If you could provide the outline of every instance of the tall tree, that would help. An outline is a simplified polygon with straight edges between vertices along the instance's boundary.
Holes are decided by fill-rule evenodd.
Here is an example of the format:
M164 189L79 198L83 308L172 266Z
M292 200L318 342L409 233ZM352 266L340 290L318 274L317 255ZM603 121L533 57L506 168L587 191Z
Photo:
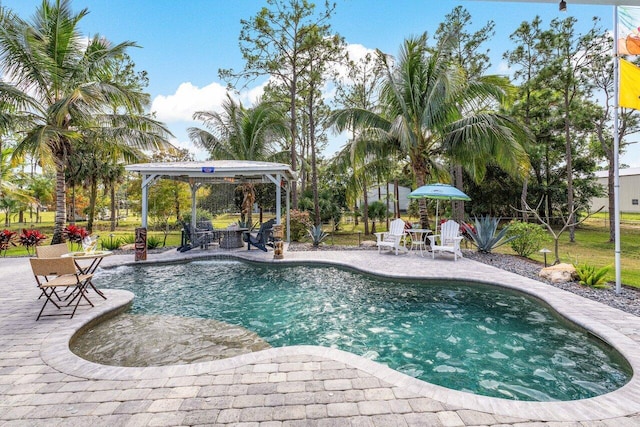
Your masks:
M576 19L571 17L562 20L556 19L551 21L550 29L542 36L547 44L548 64L544 71L547 77L546 82L560 93L562 98L561 112L564 123L565 156L567 188L567 206L570 242L575 242L575 222L574 214L575 210L574 169L573 160L576 131L581 131L576 126L580 117L576 117L583 99L591 97L593 85L587 77L594 60L588 53L597 46L597 35L600 31L596 20L591 30L584 34L577 34L575 29Z
M590 80L601 95L597 98L602 102L601 107L594 119L597 140L608 167L607 191L608 195L609 229L609 242L615 242L614 187L615 168L614 163L614 146L613 115L615 106L614 69L610 51L613 41L612 37L607 33L602 32L598 35L592 51L588 53L592 58L592 66L585 71ZM620 155L624 150L627 144L625 137L640 131L640 114L634 109L621 108L618 115L618 132Z
M125 42L115 45L99 35L87 39L79 31L80 22L89 13L86 8L74 14L68 0L43 0L30 21L25 21L8 9L2 8L0 12L0 68L12 81L0 87L0 96L15 106L17 114L29 120L25 133L17 145L15 155L20 156L26 153L37 153L43 161L48 160L54 162L56 173L56 212L52 243L62 242L65 224L66 190L65 169L69 154L73 149L72 142L83 143L82 129L110 129L124 142L138 148L156 148L167 144L168 130L155 120L141 114L145 97L143 93L120 85L110 80L109 70L133 43ZM114 104L121 106L117 114L107 114L107 107Z
M241 20L240 49L246 62L243 71L238 72L228 69L219 70L220 77L230 82L239 78L255 79L260 76L269 75L278 85L282 85L288 93L290 141L290 156L291 168L296 173L298 169L297 146L298 142L297 103L300 88L298 82L306 61L304 53L313 48L307 36L311 30L323 34L329 33L329 20L335 8L335 4L325 1L323 11L316 12L315 5L306 0L267 0L268 7L263 7L255 16L248 20ZM292 207L297 209L298 199L297 182L294 180L292 187Z
M460 67L449 59L450 47L441 42L434 49L428 46L426 33L421 36L405 40L398 60L392 62L385 54L379 53L386 69L386 76L381 95L381 113L356 109L348 109L335 112L333 119L339 131L354 125L362 129L361 139L396 145L399 152L408 159L417 186L424 185L428 178L447 172L442 169L441 156L445 154L462 164L474 179L481 180L484 176L487 164L495 163L514 174L521 173L528 163L525 151L519 141L526 139L526 133L518 123L510 117L491 111L473 109L474 105L486 105L491 98L498 104L506 98L506 88L502 79L486 78L475 80L466 79ZM422 226L429 227L425 199L420 201L420 215Z
M197 145L207 150L212 159L227 159L261 161L270 160L276 160L283 155L275 150L277 140L285 138L289 132L281 112L268 103L259 103L252 108L247 109L240 103L236 103L228 94L221 113L215 112L199 111L194 114L194 120L200 120L204 123L205 129L192 127L187 130L191 140ZM255 200L255 191L252 183L242 183L245 222L252 225L252 207Z
M336 88L335 102L340 109L358 109L374 111L377 107L379 90L384 74L384 67L378 56L367 53L364 57L356 61L350 60L346 63L348 68L346 79L339 75L335 76ZM345 172L350 169L351 175L347 189L347 197L353 201L355 213L357 209L356 205L358 198L358 194L362 193L363 203L361 211L363 218L365 235L369 235L368 206L368 184L372 182L367 178L371 169L371 165L367 165L366 159L372 160L368 150L358 150L358 129L353 126L347 130L351 136L346 147L335 156L334 161L338 165L338 170Z

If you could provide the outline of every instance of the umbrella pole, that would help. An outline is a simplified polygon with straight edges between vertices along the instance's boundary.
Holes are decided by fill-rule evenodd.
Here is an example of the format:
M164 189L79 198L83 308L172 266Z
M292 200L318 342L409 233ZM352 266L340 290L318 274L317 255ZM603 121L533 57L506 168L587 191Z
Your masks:
M435 227L435 233L437 236L438 230L438 215L439 205L439 201L440 200L436 199L436 210Z

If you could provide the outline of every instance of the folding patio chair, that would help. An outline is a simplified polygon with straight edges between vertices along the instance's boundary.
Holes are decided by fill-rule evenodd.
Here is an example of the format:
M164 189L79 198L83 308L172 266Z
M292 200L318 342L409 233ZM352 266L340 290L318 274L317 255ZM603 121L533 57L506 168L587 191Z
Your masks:
M90 282L92 274L79 274L73 259L68 257L64 258L59 258L31 258L30 261L33 273L37 283L42 292L45 297L45 301L36 320L43 316L49 316L68 315L68 313L42 314L47 304L51 302L54 306L60 310L62 301L55 292L57 288L72 289L72 293L64 300L69 302L65 306L69 306L76 301L73 310L70 314L70 318L73 318L82 297L93 307L93 303L86 297L86 288ZM54 296L58 301L54 301Z
M61 243L45 246L36 246L36 254L37 258L56 258L69 253L69 249L66 243Z

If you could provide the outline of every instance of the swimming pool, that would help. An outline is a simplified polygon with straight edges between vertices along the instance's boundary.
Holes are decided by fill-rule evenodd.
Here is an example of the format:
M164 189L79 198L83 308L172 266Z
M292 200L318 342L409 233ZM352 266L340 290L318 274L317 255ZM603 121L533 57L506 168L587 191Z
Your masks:
M256 333L273 346L308 344L339 348L388 365L394 369L426 381L454 389L519 400L571 400L599 395L618 388L629 380L632 372L619 354L586 332L573 328L544 306L520 294L478 284L421 282L381 279L332 267L255 265L237 261L212 260L180 264L126 267L101 272L97 280L101 286L132 290L136 295L131 313L171 315L212 319L241 326Z

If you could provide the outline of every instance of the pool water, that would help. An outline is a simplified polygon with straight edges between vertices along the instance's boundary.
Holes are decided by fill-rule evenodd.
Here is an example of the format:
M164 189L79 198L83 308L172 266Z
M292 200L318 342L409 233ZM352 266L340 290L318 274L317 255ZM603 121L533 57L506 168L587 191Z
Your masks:
M126 267L101 271L96 280L99 286L131 290L136 296L131 310L133 314L158 314L213 319L241 326L257 334L272 346L317 345L342 349L386 365L396 370L431 383L483 395L519 400L545 401L581 399L603 394L621 387L630 379L631 371L626 362L618 353L587 333L570 325L545 306L521 294L475 283L401 281L379 278L333 267L260 265L228 260L212 260L179 264Z

